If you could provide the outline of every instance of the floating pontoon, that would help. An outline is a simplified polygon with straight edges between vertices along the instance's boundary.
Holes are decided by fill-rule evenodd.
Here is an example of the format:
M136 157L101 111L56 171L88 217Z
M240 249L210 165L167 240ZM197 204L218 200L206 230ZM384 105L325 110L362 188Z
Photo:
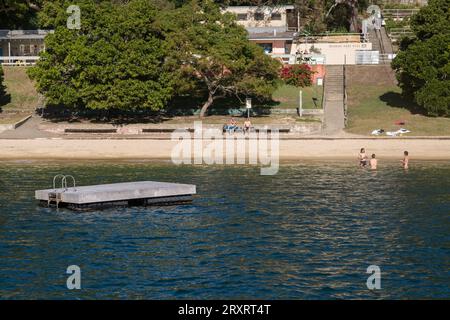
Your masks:
M196 193L196 185L148 181L128 182L122 183L106 184L87 186L75 186L75 179L71 176L57 175L53 180L53 189L48 189L35 191L35 198L47 206L66 207L73 209L95 208L112 206L158 205L176 204L190 202ZM57 178L61 178L61 188L56 188L55 183ZM73 181L73 187L67 187L67 180L68 178Z

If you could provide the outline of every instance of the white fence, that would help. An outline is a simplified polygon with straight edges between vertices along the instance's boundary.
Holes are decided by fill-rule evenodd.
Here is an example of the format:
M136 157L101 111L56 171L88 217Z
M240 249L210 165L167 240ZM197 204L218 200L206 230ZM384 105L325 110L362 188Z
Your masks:
M365 51L356 51L356 56L355 54L356 61L354 62L358 65L365 64L379 64L380 59L379 58L380 56L379 51L367 51L363 50Z
M289 64L306 63L311 65L324 64L325 64L326 60L324 55L303 55L303 60L299 61L300 56L298 56L294 54L279 54L269 53L268 55L272 57L273 58L279 59L285 64Z
M379 51L356 51L356 61L355 61L357 65L361 65L386 64L390 64L394 58L395 58L396 54L380 54Z
M11 66L23 66L34 65L39 58L39 56L0 56L0 62L2 65Z
M420 10L418 9L384 9L382 12L384 18L389 18L395 20L400 21L411 16L415 14Z

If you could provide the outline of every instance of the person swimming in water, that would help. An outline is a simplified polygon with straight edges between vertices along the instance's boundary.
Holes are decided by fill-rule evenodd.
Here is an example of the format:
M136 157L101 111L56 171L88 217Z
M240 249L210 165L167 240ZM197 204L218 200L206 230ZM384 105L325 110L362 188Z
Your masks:
M374 154L372 154L370 161L370 167L372 170L376 170L377 168L377 162L376 155Z
M361 148L358 157L360 167L365 167L367 164L368 157L367 156L365 153L365 149L363 148Z
M410 168L409 167L409 153L408 151L404 151L404 158L401 160L403 168L406 169Z

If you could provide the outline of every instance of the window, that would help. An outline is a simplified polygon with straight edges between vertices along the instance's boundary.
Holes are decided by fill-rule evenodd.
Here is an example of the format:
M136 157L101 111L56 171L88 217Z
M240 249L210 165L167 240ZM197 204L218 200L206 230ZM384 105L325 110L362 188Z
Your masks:
M30 54L33 55L37 55L38 53L38 46L36 45L30 45Z
M271 16L271 20L279 20L283 19L281 17L281 13L272 13Z
M272 43L258 43L259 46L261 46L266 54L271 53L272 53L273 48Z
M292 41L286 41L285 44L285 48L284 46L285 52L285 54L290 54L292 46Z
M247 19L247 14L237 14L237 20L240 21L246 21Z
M261 21L264 20L264 13L260 12L256 12L254 15L254 19L257 21Z

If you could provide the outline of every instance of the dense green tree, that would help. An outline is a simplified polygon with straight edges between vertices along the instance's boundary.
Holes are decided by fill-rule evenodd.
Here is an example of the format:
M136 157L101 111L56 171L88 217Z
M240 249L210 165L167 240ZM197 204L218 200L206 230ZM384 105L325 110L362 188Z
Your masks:
M40 28L53 29L59 26L65 26L67 19L68 15L66 9L71 5L76 4L83 1L57 0L43 0L44 5L42 7L39 11L38 16L38 20ZM170 0L149 0L145 3L147 3L153 8L157 8L160 10L168 10L174 8L174 3ZM126 10L126 6L131 0L93 0L91 2L97 5L104 3L120 7L124 10ZM81 11L82 17L86 14L91 15L91 12L86 12Z
M108 1L97 2L90 0L61 2L59 7L52 6L43 10L47 15L40 18L50 25L56 26L55 33L46 37L46 52L41 54L41 58L35 67L30 70L30 76L36 80L38 91L46 97L47 105L61 105L67 107L86 107L92 109L120 109L125 110L146 109L157 110L162 109L173 94L172 74L165 70L164 63L167 53L163 35L160 28L158 18L160 11L151 1L141 0L131 0L124 4L114 4ZM65 26L64 12L69 4L78 4L81 10L81 29L70 30Z
M38 27L36 15L40 9L44 1L45 0L0 0L0 29L29 29Z
M1 63L0 66L0 104L3 101L6 95L6 89L4 83L4 75Z
M183 79L184 84L189 81L207 92L207 99L202 106L200 116L205 116L208 109L217 97L234 96L238 97L253 96L259 98L269 98L277 86L280 63L266 55L260 47L248 41L245 29L235 23L235 17L231 14L222 14L218 6L211 1L205 0L195 0L172 12L174 13L166 20L172 22L166 27L167 41L170 48L167 63L178 75L178 79ZM179 88L187 88L180 85Z
M324 1L324 6L327 10L325 17L327 25L327 30L334 30L355 32L359 32L360 28L360 22L359 18L360 12L362 12L367 8L368 4L368 0L316 0L319 1Z
M324 1L320 0L295 0L294 3L296 9L299 13L299 24L300 30L304 30L311 34L318 34L323 33L326 29L326 25L324 19Z
M399 83L404 95L413 99L430 115L439 115L450 116L450 1L450 0L430 0L428 6L424 7L415 15L411 18L411 27L416 37L403 40L401 45L401 49L397 56L394 60L392 65L396 72Z

